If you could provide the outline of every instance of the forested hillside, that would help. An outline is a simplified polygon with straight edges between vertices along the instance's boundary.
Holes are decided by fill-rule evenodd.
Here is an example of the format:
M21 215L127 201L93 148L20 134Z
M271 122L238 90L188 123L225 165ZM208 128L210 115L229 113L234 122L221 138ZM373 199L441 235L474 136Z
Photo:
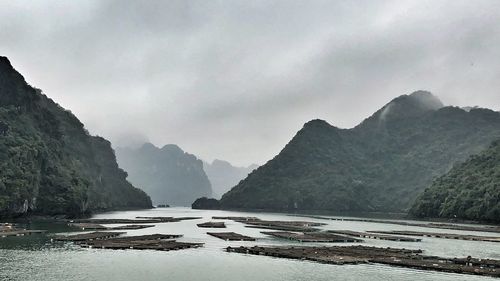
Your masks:
M126 181L126 173L118 167L113 150L107 140L89 135L80 121L70 112L61 107L37 89L28 85L24 79L11 65L7 58L0 56L0 217L32 214L78 216L100 210L109 210L125 208L151 208L151 200L144 192L136 188Z
M454 218L470 220L486 221L500 223L500 141L496 140L489 148L477 155L471 156L466 162L457 165L444 175L436 179L430 187L425 190L412 207L411 214L417 217L428 218Z
M339 129L322 120L314 120L307 123L275 158L259 168L222 197L221 204L223 208L289 210L326 210L351 212L366 211L407 211L418 195L431 184L432 180L450 170L454 163L464 161L469 155L477 153L484 149L494 140L500 137L500 113L491 110L478 108L467 110L450 106L444 106L439 99L428 92L420 91L414 93L397 97L353 129Z

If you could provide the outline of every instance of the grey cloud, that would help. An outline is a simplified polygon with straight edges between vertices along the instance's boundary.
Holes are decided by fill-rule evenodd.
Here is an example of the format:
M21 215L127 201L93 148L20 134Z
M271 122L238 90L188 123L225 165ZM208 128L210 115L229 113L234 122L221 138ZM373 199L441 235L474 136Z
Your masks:
M145 1L46 1L0 2L0 54L9 56L13 63L26 77L28 81L71 110L83 121L91 132L108 138L116 145L136 144L147 140L159 145L174 143L204 159L223 158L239 165L246 165L253 162L263 163L275 155L304 123L311 119L322 118L339 127L352 127L396 96L420 89L431 90L447 104L484 106L498 110L500 106L499 84L500 68L497 62L500 52L500 2L496 1Z

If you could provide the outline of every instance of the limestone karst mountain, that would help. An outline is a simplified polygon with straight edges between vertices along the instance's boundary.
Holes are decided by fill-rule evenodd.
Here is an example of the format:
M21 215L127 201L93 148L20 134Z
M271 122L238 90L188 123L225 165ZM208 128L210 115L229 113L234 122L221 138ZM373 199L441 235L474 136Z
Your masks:
M421 196L417 199L410 212L414 216L426 218L445 218L484 221L500 223L500 140L492 142L491 146L477 155L471 156L468 160L453 167L448 173L436 179L430 187L426 189Z
M117 154L118 162L129 174L128 179L135 185L140 187L148 193L155 204L166 204L174 206L190 206L199 197L212 197L212 190L210 182L204 170L202 161L197 158L193 155L185 152L176 145L170 144L159 148L150 143L146 143L138 148L117 148Z
M324 210L354 212L376 211L393 212L406 211L422 191L429 186L434 178L450 170L454 163L464 161L471 155L479 152L484 149L494 140L500 138L500 113L488 109L474 108L467 110L451 106L444 106L437 97L428 92L420 91L405 95L396 98L352 129L341 129L333 126L322 120L314 120L307 123L284 148L277 156L256 170L221 198L221 208L284 210Z
M213 198L219 198L242 180L248 176L248 174L258 167L255 163L247 167L240 167L234 166L230 163L226 161L216 159L211 163L205 162L203 163L204 169L212 185L213 193Z
M95 211L129 208L148 208L152 206L150 198L142 191L131 185L126 179L126 173L118 167L113 149L108 141L103 138L90 135L79 120L70 112L60 106L37 89L27 84L23 76L14 69L6 57L0 57L0 217L30 215L28 214L79 216Z

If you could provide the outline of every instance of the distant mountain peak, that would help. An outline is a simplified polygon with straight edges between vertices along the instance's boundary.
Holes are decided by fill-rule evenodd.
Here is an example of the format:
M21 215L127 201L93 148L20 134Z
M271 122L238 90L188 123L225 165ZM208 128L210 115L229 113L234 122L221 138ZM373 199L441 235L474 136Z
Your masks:
M412 93L408 95L402 95L394 99L385 106L384 105L384 109L390 106L394 106L396 105L408 110L415 110L422 111L437 110L445 106L438 97L427 91L420 90Z
M305 123L303 127L306 128L330 128L334 127L326 121L321 119L314 119Z
M427 91L419 90L407 95L402 95L392 100L379 110L367 120L373 119L379 121L385 121L388 119L411 117L421 115L427 112L437 110L445 106L438 97Z
M174 153L178 153L183 154L184 152L178 145L174 144L166 144L168 145L164 145L161 149L163 151L171 152Z
M189 206L195 199L204 196L209 198L212 194L212 190L210 182L203 168L203 163L195 156L184 151L178 146L174 144L167 144L160 148L150 143L145 143L138 149L130 148L117 150L117 158L119 163L128 173L130 181L143 188L151 197L155 204L165 204L181 206Z
M4 56L0 56L0 65L4 67L6 66L12 69L13 69L13 68L8 58Z
M430 92L421 90L412 93L408 96L411 98L417 103L418 103L424 108L426 108L432 110L436 110L441 108L445 106L444 105L441 100Z
M141 149L158 149L154 144L147 142L145 143L141 146Z

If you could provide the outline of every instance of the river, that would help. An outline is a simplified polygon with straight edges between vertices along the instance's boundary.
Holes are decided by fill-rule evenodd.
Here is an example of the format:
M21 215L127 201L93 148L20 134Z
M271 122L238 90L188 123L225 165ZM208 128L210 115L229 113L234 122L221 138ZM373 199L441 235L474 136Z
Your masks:
M227 242L206 234L207 229L199 228L195 224L211 220L211 216L253 216L268 220L304 220L328 223L322 229L353 230L357 231L380 230L404 230L496 236L500 234L424 228L381 223L349 221L335 221L307 218L283 214L201 210L194 210L187 208L160 208L148 210L125 211L97 214L92 218L134 218L138 216L198 216L204 219L167 223L158 223L155 227L138 230L128 230L126 235L138 235L158 233L185 235L179 241L206 243L202 248L166 252L156 251L85 249L70 243L50 242L50 234L71 230L65 224L59 223L33 223L29 228L48 229L48 235L33 235L29 236L0 238L0 280L38 280L42 281L57 280L71 281L76 280L106 280L113 281L144 280L187 280L191 281L202 280L224 281L235 280L243 281L320 280L365 280L369 281L412 280L497 280L493 278L408 269L388 266L367 264L359 265L332 265L303 261L281 259L264 256L255 256L232 253L228 253L223 250L226 246L255 245L305 245L297 242L276 239L260 233L259 229L247 228L239 222L226 221L227 228L221 231L231 231L258 238L256 242ZM423 237L422 242L398 242L370 239L364 239L363 245L387 247L399 247L424 250L424 254L451 257L462 257L470 255L474 257L500 259L500 243L455 240ZM319 245L333 245L326 242ZM306 245L317 245L312 242Z

